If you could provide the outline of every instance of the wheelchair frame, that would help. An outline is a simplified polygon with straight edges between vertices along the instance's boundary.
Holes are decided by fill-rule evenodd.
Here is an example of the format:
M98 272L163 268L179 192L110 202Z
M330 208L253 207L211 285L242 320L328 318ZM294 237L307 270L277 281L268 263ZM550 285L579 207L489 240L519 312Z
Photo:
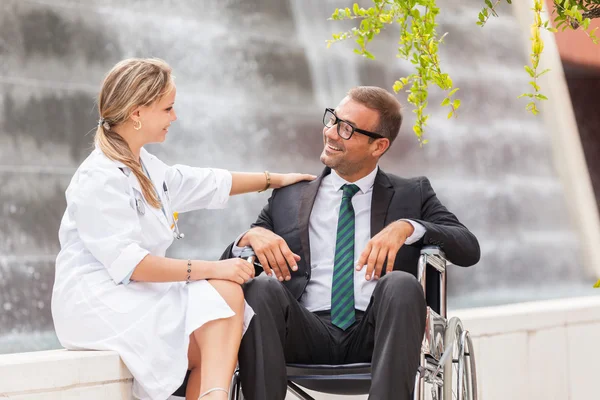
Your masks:
M426 395L425 384L429 384L431 388L431 400L478 400L475 357L469 332L463 329L462 323L457 316L447 321L446 268L448 263L442 250L436 247L423 247L418 264L418 280L426 294L427 276L427 265L433 267L439 274L439 290L440 310L439 314L428 305L426 317L426 327L422 344L420 364L415 381L414 400L424 400Z
M422 249L418 264L418 280L426 295L427 275L427 266L433 267L439 274L439 291L440 309L439 313L427 305L426 326L421 348L420 364L415 379L414 400L426 400L426 383L431 388L427 400L478 400L475 358L471 339L468 331L464 330L460 318L454 317L447 321L446 274L447 261L442 250L434 246L427 246ZM229 400L244 400L238 370L236 370L231 383ZM315 400L290 379L288 385L288 390L301 400ZM353 377L368 379L370 374L350 369L347 373L340 374L346 382Z

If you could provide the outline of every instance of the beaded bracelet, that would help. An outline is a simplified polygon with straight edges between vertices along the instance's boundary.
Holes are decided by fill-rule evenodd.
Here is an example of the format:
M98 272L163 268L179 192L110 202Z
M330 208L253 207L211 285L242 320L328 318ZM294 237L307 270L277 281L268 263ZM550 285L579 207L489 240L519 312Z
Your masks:
M192 265L191 260L188 260L187 263L187 273L186 284L189 284L191 279L191 267Z

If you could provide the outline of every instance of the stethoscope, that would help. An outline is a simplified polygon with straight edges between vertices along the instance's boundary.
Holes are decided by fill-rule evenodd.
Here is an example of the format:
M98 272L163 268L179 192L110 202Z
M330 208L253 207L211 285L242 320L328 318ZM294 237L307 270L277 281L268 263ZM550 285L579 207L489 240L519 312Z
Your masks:
M171 225L171 229L173 229L173 237L176 239L182 239L186 236L180 232L178 225L178 212L172 212L171 205L171 201L167 186L165 181L163 181L163 191L167 200L169 210L168 210L172 217L173 224ZM141 215L145 215L145 208L143 202L141 198L135 200L137 210ZM147 176L151 179L149 174L144 164L140 159L140 163L143 169ZM163 213L168 222L167 212L164 207L166 206L163 203L162 208ZM156 193L158 196L158 192L154 186L154 188Z
M173 223L171 227L172 230L173 228L173 237L176 239L182 239L185 237L184 233L181 233L178 227L178 213L176 212L172 212ZM166 182L163 181L163 191L167 200L169 204L169 211L173 211L170 209L171 203L171 201L169 193L167 187Z

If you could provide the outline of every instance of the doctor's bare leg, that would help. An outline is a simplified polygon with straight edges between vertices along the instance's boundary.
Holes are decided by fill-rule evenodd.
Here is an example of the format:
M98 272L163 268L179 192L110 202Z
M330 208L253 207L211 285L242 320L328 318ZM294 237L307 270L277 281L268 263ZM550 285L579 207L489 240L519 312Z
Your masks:
M200 390L201 374L200 376L201 367L200 360L201 362L200 350L195 338L193 332L190 336L190 343L188 351L188 369L190 370L190 374L188 380L186 391L186 399L189 400L193 399L194 400L198 399L200 394Z
M235 313L233 317L215 320L207 323L192 333L200 350L200 393L215 388L223 388L229 390L231 380L237 361L238 351L242 335L245 302L241 285L228 281L220 280L210 280L209 282L219 293ZM228 399L226 392L216 391L203 398L203 400L222 399ZM187 399L193 399L187 395Z

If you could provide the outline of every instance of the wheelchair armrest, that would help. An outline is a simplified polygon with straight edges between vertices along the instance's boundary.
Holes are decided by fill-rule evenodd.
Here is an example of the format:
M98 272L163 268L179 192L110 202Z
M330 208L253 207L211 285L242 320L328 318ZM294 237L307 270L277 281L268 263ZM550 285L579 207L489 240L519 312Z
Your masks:
M255 254L255 253L251 247L247 247L242 250L242 253L238 257L244 259L250 263L255 267L255 271L256 275L260 274L261 270L263 270L262 264L259 261Z
M420 261L423 260L423 263L430 265L434 268L440 273L444 273L446 269L447 261L445 254L439 247L435 246L424 246L420 252Z
M418 262L418 281L422 287L424 293L429 307L439 313L442 317L446 318L446 267L448 263L444 253L438 246L424 246L421 250ZM434 289L434 292L428 295L427 287ZM427 283L428 279L435 281Z
M252 248L250 247L245 247L242 251L239 257L240 258L248 259L249 258L255 256L255 254Z

